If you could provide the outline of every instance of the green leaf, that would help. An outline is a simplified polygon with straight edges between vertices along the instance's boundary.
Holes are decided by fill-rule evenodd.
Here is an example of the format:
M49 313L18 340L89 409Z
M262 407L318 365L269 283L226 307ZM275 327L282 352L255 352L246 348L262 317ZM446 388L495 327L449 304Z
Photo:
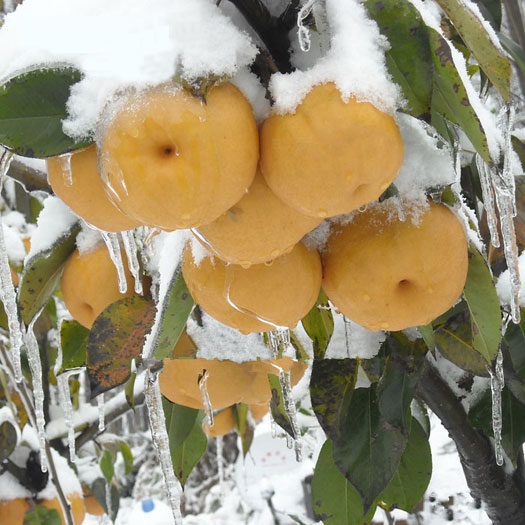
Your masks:
M502 392L502 445L505 452L515 467L517 462L518 454L525 440L525 406L515 398L509 388L505 387ZM476 404L470 410L468 417L472 425L480 429L487 435L493 437L492 420L492 399L490 389L488 389Z
M482 256L472 244L469 251L469 266L467 279L464 290L464 294L471 316L473 340L473 346L485 359L490 364L497 355L501 338L501 331L502 325L499 301L493 281L491 273Z
M461 126L481 157L487 162L491 162L486 136L480 121L470 102L464 85L452 59L452 53L448 43L439 33L431 28L427 28L430 38L430 43L434 68L434 87L432 99L432 111L445 116L449 120ZM443 130L438 131L443 134ZM443 135L446 139L448 135Z
M86 347L89 330L75 320L63 320L61 324L60 337L62 352L62 364L59 372L62 373L66 370L78 367L84 366L86 361Z
M333 316L329 306L328 299L324 291L321 289L317 302L307 315L301 321L304 329L312 341L313 344L314 356L317 360L323 358L333 332L334 326Z
M457 366L466 371L478 376L489 377L489 373L487 369L487 362L484 358L473 346L472 326L470 313L467 310L450 318L442 325L435 329L435 334L436 346L442 355Z
M418 327L418 331L425 342L429 350L433 351L435 347L436 343L432 323Z
M145 339L153 324L156 310L154 302L141 296L130 296L117 301L105 309L96 319L89 333L87 341L87 370L90 381L92 398L106 391L127 381L131 373L130 369L132 359L139 360Z
M241 440L243 452L243 457L246 457L254 437L254 426L250 422L248 418L249 407L250 406L244 403L240 403L233 406L233 412L236 422L237 432Z
M3 421L0 425L0 462L2 462L12 454L16 447L17 443L17 434L16 429L12 423L8 421Z
M125 394L126 400L131 409L135 410L134 387L137 374L132 371L129 378L126 382L125 387Z
M393 79L401 88L404 96L408 103L408 113L416 117L428 119L430 115L431 92L433 69L430 51L428 33L419 13L408 0L366 0L365 5L369 14L378 24L381 33L387 37L391 45L390 49L385 53L387 68Z
M71 67L55 67L51 68L38 69L21 74L5 82L0 88L0 144L22 156L42 158L53 156L77 149L86 147L93 141L87 140L76 142L62 131L62 122L67 116L66 104L69 97L71 87L80 81L82 76L79 71Z
M397 470L389 484L379 498L393 508L399 508L411 513L414 508L424 495L430 481L432 472L432 456L429 442L424 430L415 418L413 418L408 442L402 456Z
M273 420L287 433L294 438L300 437L295 435L291 423L286 411L282 389L278 375L268 374L268 378L272 394L270 405L270 410Z
M50 509L46 507L40 505L36 505L31 509L30 509L24 514L24 518L23 525L62 525L62 521L59 512L55 509Z
M328 437L336 440L341 431L341 419L351 399L351 393L354 389L357 377L358 367L357 361L353 359L314 359L310 384L310 392L312 407L317 418L322 428Z
M114 476L114 467L113 456L109 450L105 450L101 458L100 463L100 468L105 479L108 484L110 483Z
M170 443L170 450L174 471L183 488L189 475L195 466L199 461L205 452L207 447L207 439L202 427L202 422L204 415L203 411L179 405L172 403L163 397L162 401L166 420L166 426Z
M133 469L133 455L131 450L129 446L124 441L120 441L119 446L124 461L125 471L125 476L131 473Z
M194 306L194 302L184 281L180 266L175 273L170 283L166 294L167 300L163 306L155 352L155 357L160 360L167 358L172 358L174 348L180 336L184 329L187 320Z
M373 505L365 518L360 496L356 490L337 469L332 456L332 440L327 440L321 450L315 467L312 485L312 496L313 508L317 518L327 525L360 525L371 520L375 511L375 505Z
M19 287L18 294L18 300L23 321L28 325L33 318L49 300L55 291L62 273L64 264L75 248L76 237L80 229L80 225L76 222L69 230L61 234L49 249L35 254L26 262Z
M505 101L510 101L510 87L511 69L509 61L500 50L492 41L482 22L466 4L459 0L437 0L438 3L449 17L462 39L473 54L481 68L495 87L496 87Z

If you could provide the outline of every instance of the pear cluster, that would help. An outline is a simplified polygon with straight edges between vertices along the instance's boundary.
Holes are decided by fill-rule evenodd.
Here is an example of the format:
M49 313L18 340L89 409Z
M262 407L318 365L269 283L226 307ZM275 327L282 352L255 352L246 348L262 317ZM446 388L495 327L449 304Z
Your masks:
M461 224L446 206L430 204L419 225L393 218L388 202L372 205L344 226L335 226L322 254L301 244L301 239L327 218L356 211L377 200L396 177L403 160L403 140L394 119L369 103L343 99L333 82L313 87L293 114L271 115L258 130L250 104L236 87L227 82L213 84L199 95L181 87L161 86L129 96L106 124L98 146L72 155L64 177L64 159L48 160L49 179L56 193L89 223L109 232L143 225L164 230L189 229L212 256L200 257L187 247L183 261L183 276L196 303L218 320L245 333L270 331L280 327L294 327L315 303L322 285L340 312L371 330L396 330L427 323L451 307L461 294L466 277L467 245ZM69 286L80 287L75 279L69 279L66 267L64 298Z

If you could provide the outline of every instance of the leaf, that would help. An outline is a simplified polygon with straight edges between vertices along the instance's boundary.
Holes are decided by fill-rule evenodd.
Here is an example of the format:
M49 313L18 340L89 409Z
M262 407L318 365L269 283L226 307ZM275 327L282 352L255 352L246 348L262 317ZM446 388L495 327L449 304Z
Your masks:
M357 361L353 359L314 359L310 384L310 392L312 407L321 427L329 438L336 439L340 435L341 427L341 418L351 397L351 393L354 389L357 377L358 367Z
M481 12L483 17L490 23L495 30L499 30L501 25L502 11L502 6L500 0L473 0L478 6Z
M166 426L169 438L170 446L170 451L175 474L183 487L189 475L206 451L207 445L207 439L201 425L204 415L202 411L172 403L163 397L162 401L166 420Z
M12 423L8 421L3 421L0 425L0 462L2 462L12 454L16 447L17 443L17 434L16 429Z
M114 476L114 466L113 457L110 451L105 450L100 461L100 468L103 474L105 479L108 484L110 483Z
M153 323L156 309L153 301L139 296L130 296L117 301L105 309L96 319L89 333L87 343L87 370L90 381L92 398L125 382L130 376L130 367L132 359L139 359L146 336L149 332Z
M75 320L63 320L61 324L60 337L62 352L62 363L59 374L66 370L78 367L84 366L86 361L86 347L89 330Z
M333 332L334 326L333 316L329 306L328 298L323 290L321 289L317 302L307 315L301 321L304 329L312 341L313 345L314 355L315 359L322 359L324 355Z
M76 237L80 230L80 223L75 223L70 229L62 234L49 249L35 254L26 263L22 274L18 292L18 300L23 321L28 325L34 317L49 300L55 291L61 275L64 264L75 248Z
M126 382L125 387L125 394L126 400L131 409L135 411L135 403L134 390L135 382L137 374L132 371L129 378Z
M393 79L401 88L404 96L408 103L408 113L418 118L430 119L431 92L433 68L430 52L428 33L419 13L408 0L366 0L365 5L369 14L378 24L381 33L387 37L391 45L390 49L385 53L387 68Z
M272 394L270 405L270 410L273 420L288 434L294 438L300 437L295 435L291 423L286 411L282 389L278 375L268 374L268 378Z
M380 499L392 508L398 508L410 513L424 495L430 481L432 472L432 455L427 435L417 420L413 418L408 442L402 456L397 470L389 484L381 494Z
M180 336L184 329L187 320L194 306L194 302L183 278L180 266L175 273L173 278L168 287L168 290L166 294L167 300L161 313L161 318L159 328L159 333L155 353L155 357L160 360L172 357L174 348Z
M482 22L469 6L460 0L436 0L448 16L468 48L473 54L481 68L495 87L507 103L510 99L510 83L511 71L510 62L493 42Z
M312 499L314 512L317 518L327 525L360 525L371 520L375 511L375 504L371 508L366 517L362 517L364 513L360 496L356 490L337 469L332 456L332 441L327 439L321 450L314 471L312 486Z
M440 353L447 359L463 370L478 376L487 377L490 375L487 369L487 362L483 357L473 346L473 341L471 319L470 313L467 310L450 318L442 325L435 330L435 335L436 345Z
M41 505L36 505L31 509L30 509L24 514L24 518L23 525L62 525L62 520L59 513L56 509L50 509Z
M507 51L514 61L516 65L523 74L525 74L525 53L517 43L506 35L500 33L499 36L501 42L505 50Z
M243 457L245 457L249 450L254 436L254 426L250 422L248 418L249 407L250 406L244 403L240 403L233 406L233 412L236 422L237 432L241 440L243 452Z
M491 162L486 136L480 121L471 104L464 85L452 59L452 53L448 43L439 33L431 28L427 28L430 38L430 43L434 68L434 87L432 101L432 110L447 117L447 119L461 126L481 157L487 162Z
M53 156L88 146L93 141L87 140L76 142L62 131L62 121L68 116L66 106L71 87L80 81L82 76L79 71L71 67L48 67L27 72L10 79L0 87L0 144L22 156L42 158Z
M422 326L418 326L418 330L421 336L425 342L429 350L433 351L436 345L433 326L431 322L430 324Z
M109 484L102 478L97 478L90 488L93 493L97 501L103 508L106 514L108 514L114 523L119 510L120 494L115 482ZM111 502L111 509L108 513L106 498L106 491L109 485L110 490Z
M131 450L129 446L124 441L120 441L119 446L124 461L125 471L125 476L131 473L133 469L133 455Z
M525 406L517 400L508 387L505 387L502 392L502 445L505 452L515 467L517 463L518 454L525 440ZM487 435L493 437L492 420L492 399L490 389L487 389L481 398L471 409L468 415L469 421L476 427L482 430Z
M516 398L525 404L525 313L525 309L521 309L521 323L516 325L510 322L504 336L504 344L502 348L504 355L504 368L505 382Z
M345 413L342 417L341 431L338 439L333 442L333 458L339 470L358 491L362 499L365 512L369 510L380 493L385 489L397 470L399 462L409 437L411 421L410 406L420 376L421 366L427 351L425 343L420 339L411 343L401 331L388 334L386 342L390 356L380 382L367 389L359 388L354 391Z
M492 360L496 358L501 340L501 331L502 325L499 301L490 271L481 255L472 244L469 251L469 266L466 284L464 290L464 294L471 316L473 340L473 346L486 360L490 364Z

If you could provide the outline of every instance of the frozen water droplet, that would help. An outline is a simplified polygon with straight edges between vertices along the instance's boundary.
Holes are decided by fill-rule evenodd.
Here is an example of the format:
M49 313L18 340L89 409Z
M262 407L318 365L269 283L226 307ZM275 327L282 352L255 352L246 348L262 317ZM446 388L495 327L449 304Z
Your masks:
M98 429L101 433L105 431L105 411L104 394L99 394L97 397L98 416L99 420Z
M118 234L109 232L100 231L109 253L111 259L117 271L118 277L119 290L122 295L127 292L127 283L124 269L118 236Z
M240 265L243 269L247 269L251 267L253 265L248 261L242 261L241 260Z
M268 261L267 261L263 264L268 267L269 267L273 265L274 261L272 260Z
M368 207L368 204L365 204L361 206L358 208L358 210L361 214L362 213L366 211Z
M317 0L308 0L304 6L300 10L297 17L298 35L298 39L300 47L303 52L307 52L310 50L311 42L310 32L308 28L304 25L304 21L310 14L314 5Z
M134 235L132 230L121 232L121 236L127 258L129 270L134 279L135 285L134 289L137 294L142 294L143 289L142 286L142 277L140 269L140 266L137 255L137 246Z

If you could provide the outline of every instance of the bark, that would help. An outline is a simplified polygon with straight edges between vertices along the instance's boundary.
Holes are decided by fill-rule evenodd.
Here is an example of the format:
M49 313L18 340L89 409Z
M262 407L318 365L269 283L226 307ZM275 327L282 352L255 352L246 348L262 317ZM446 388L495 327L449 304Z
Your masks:
M438 417L451 436L456 445L467 482L473 497L481 499L486 505L485 509L490 519L497 525L525 525L525 495L523 488L514 475L506 473L504 469L496 464L494 451L489 440L486 436L470 425L463 407L458 399L438 373L430 364L426 361L421 379L418 385L417 394Z

